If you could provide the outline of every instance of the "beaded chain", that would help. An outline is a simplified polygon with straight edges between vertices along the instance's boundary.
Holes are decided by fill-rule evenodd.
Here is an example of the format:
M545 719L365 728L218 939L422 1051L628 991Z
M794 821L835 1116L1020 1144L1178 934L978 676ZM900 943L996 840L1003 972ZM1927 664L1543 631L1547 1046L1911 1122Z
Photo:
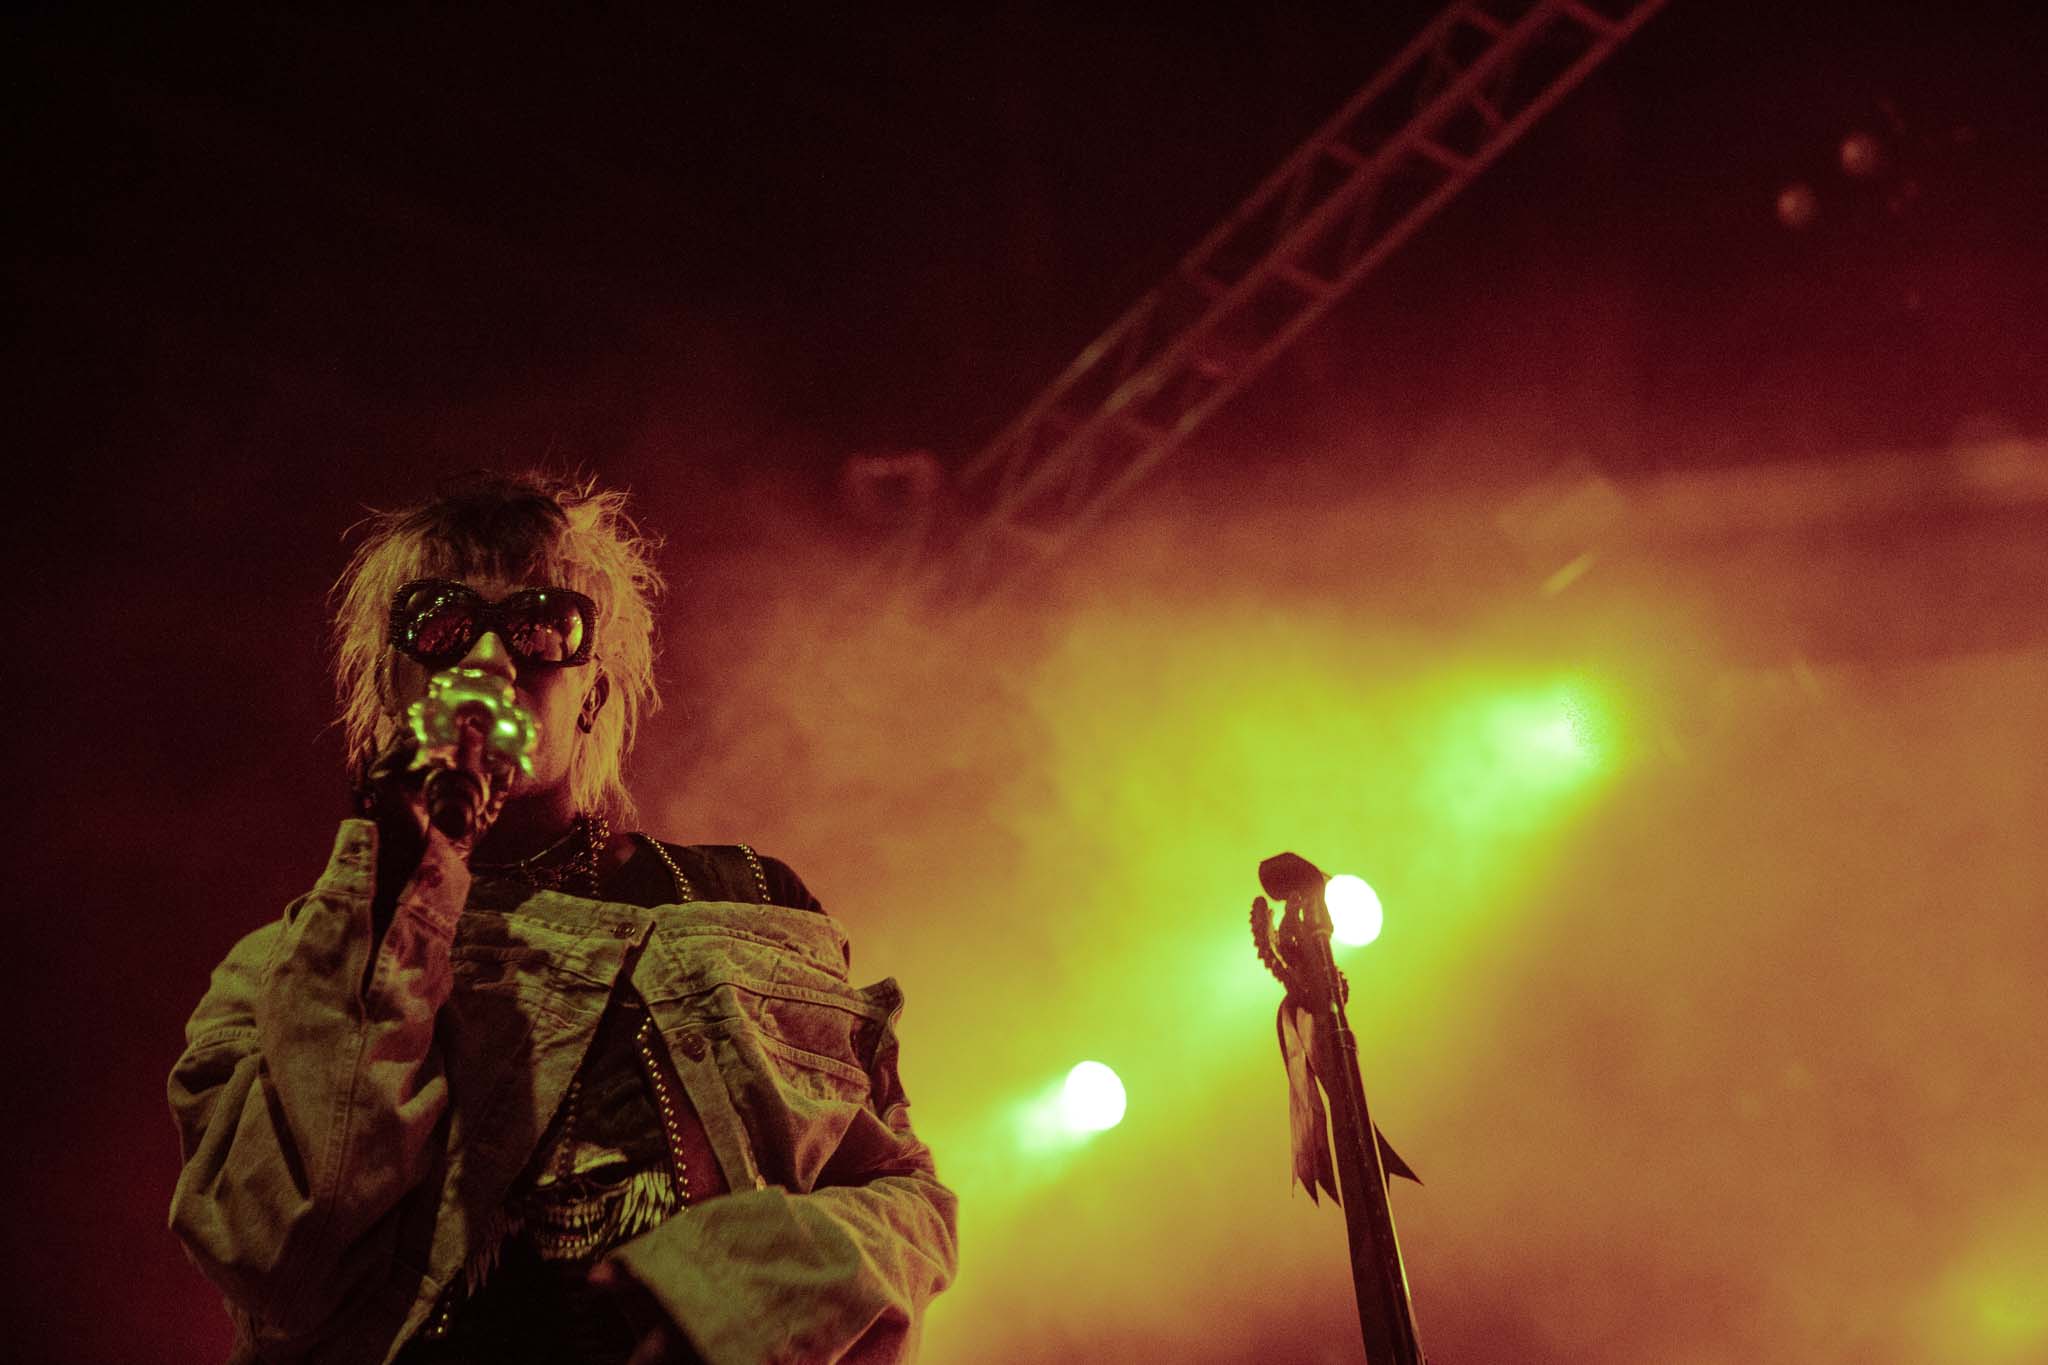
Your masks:
M677 894L677 903L690 902L694 897L694 889L674 857L660 841L646 836L641 836L645 843L655 854L669 872Z
M601 861L612 834L607 818L601 814L579 815L561 838L527 859L505 863L471 863L476 875L526 882L537 889L556 889L595 898L599 892Z

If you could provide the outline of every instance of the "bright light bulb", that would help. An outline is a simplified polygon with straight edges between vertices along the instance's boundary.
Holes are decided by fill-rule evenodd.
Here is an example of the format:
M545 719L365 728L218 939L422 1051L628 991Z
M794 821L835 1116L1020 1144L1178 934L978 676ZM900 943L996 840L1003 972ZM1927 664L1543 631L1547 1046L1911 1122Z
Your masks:
M1383 910L1379 897L1370 885L1355 875L1341 874L1330 878L1325 889L1325 900L1332 920L1334 940L1349 946L1361 946L1373 942L1379 935L1383 926Z
M1110 1067L1097 1061L1083 1061L1070 1070L1063 1086L1060 1103L1062 1120L1070 1130L1083 1133L1106 1130L1117 1125L1126 1113L1126 1095L1122 1082Z

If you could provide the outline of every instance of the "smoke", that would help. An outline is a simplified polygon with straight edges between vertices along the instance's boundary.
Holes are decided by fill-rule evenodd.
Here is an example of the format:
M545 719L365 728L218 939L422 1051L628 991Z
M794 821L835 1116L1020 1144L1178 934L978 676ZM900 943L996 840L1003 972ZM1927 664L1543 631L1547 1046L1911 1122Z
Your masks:
M2048 1034L2036 997L2048 944L2038 913L2048 657L2004 591L1966 591L1976 562L2041 583L2040 538L1996 521L1633 540L1614 525L1643 488L1561 496L1534 536L1526 492L1360 492L1261 479L1256 498L1221 481L1172 489L1034 586L968 621L880 612L859 560L800 521L760 525L756 547L706 571L682 611L691 699L650 736L639 786L672 838L746 838L793 862L855 934L857 970L903 981L905 1065L918 1126L963 1197L963 1277L932 1314L931 1360L1358 1360L1340 1213L1290 1192L1274 1003L1243 928L1257 859L1287 847L1372 880L1387 902L1388 933L1346 961L1374 1115L1429 1183L1395 1193L1425 1343L1438 1361L2016 1361L2041 1358L2048 1191L2035 1159L2048 1108L2033 1077ZM1115 1065L1132 1097L1125 1124L1083 1146L1034 1150L1020 1117L1033 1096L1083 1057Z

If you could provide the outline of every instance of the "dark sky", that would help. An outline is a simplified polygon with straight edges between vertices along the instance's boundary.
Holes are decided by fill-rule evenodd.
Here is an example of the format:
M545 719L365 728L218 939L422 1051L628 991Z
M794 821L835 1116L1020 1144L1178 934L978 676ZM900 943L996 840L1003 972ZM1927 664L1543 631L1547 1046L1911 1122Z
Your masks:
M632 485L673 538L667 565L688 599L694 571L788 512L828 517L839 462L853 452L927 446L951 465L967 457L1436 11L1429 3L1058 8L1004 3L875 13L807 6L618 6L569 20L531 8L20 7L7 19L11 431L26 508L17 550L39 662L18 699L37 720L17 764L34 779L29 931L17 998L76 1025L26 1062L36 1183L7 1232L10 1265L33 1250L82 1295L107 1271L108 1245L139 1245L135 1313L74 1297L53 1320L106 1319L74 1358L120 1360L124 1323L144 1314L201 1360L219 1343L219 1314L160 1230L174 1155L159 1096L184 1014L228 938L301 889L340 808L335 746L319 647L323 599L360 503L396 503L448 470L553 459ZM1961 434L2048 434L2048 102L2039 85L2048 18L2038 6L1676 1L1218 419L1166 475L1246 489L1244 463L1340 459L1353 486L1412 475L1452 483L1491 470L1430 467L1446 448L1522 470L1580 456L1619 473L1938 449ZM1867 180L1843 175L1837 149L1856 130L1878 137L1887 164ZM1795 232L1772 207L1790 183L1811 185L1820 214ZM670 655L700 672L731 620ZM229 856L247 881L230 907L211 897Z
M310 17L242 5L178 7L118 20L68 10L28 22L27 238L14 272L37 327L26 370L43 393L119 395L46 430L117 459L144 450L197 457L242 443L220 426L277 417L269 451L414 447L459 460L463 443L434 414L468 413L480 438L604 462L655 412L684 418L711 438L694 460L830 470L849 451L903 445L969 454L1435 10L1429 4L1125 9L1083 19L1029 5L823 16L810 7L628 7L571 21L506 7ZM1736 458L1737 447L1931 445L1971 418L2039 425L2044 271L2036 245L2048 135L2035 77L2044 23L2013 6L1687 5L1680 0L1292 356L1264 390L1286 411L1304 394L1371 406L1395 445L1476 404L1579 410L1586 432L1629 425L1666 459ZM1859 183L1833 166L1840 139L1861 128L1883 140L1889 168ZM1822 197L1815 226L1794 234L1772 217L1777 191L1803 179Z

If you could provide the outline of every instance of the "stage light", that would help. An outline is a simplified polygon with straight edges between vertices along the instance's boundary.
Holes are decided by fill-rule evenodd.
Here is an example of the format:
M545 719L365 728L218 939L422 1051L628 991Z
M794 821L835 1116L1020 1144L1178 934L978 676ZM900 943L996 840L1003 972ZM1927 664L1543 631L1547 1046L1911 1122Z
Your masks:
M1777 197L1775 208L1779 220L1787 229L1800 230L1810 227L1819 215L1820 207L1818 196L1811 187L1803 183L1795 183L1784 188Z
M1591 748L1584 736L1581 723L1574 714L1568 712L1552 718L1547 717L1529 725L1524 736L1524 752L1532 762L1553 764L1563 767L1574 766L1591 757Z
M1599 765L1604 757L1601 736L1605 721L1599 710L1571 688L1548 693L1508 694L1497 698L1489 708L1487 731L1501 773L1526 791L1575 781Z
M1325 888L1325 900L1333 925L1333 938L1339 943L1351 946L1363 946L1376 940L1383 926L1383 907L1377 894L1369 884L1355 875L1340 874L1330 878Z
M1126 1112L1126 1094L1122 1083L1114 1071L1105 1064L1093 1060L1080 1062L1070 1070L1063 1085L1060 1101L1060 1114L1065 1126L1073 1133L1086 1133L1108 1130L1120 1122Z
M1873 177L1885 168L1884 148L1877 138L1866 132L1856 130L1845 137L1839 148L1839 162L1844 173L1854 178L1865 179Z

